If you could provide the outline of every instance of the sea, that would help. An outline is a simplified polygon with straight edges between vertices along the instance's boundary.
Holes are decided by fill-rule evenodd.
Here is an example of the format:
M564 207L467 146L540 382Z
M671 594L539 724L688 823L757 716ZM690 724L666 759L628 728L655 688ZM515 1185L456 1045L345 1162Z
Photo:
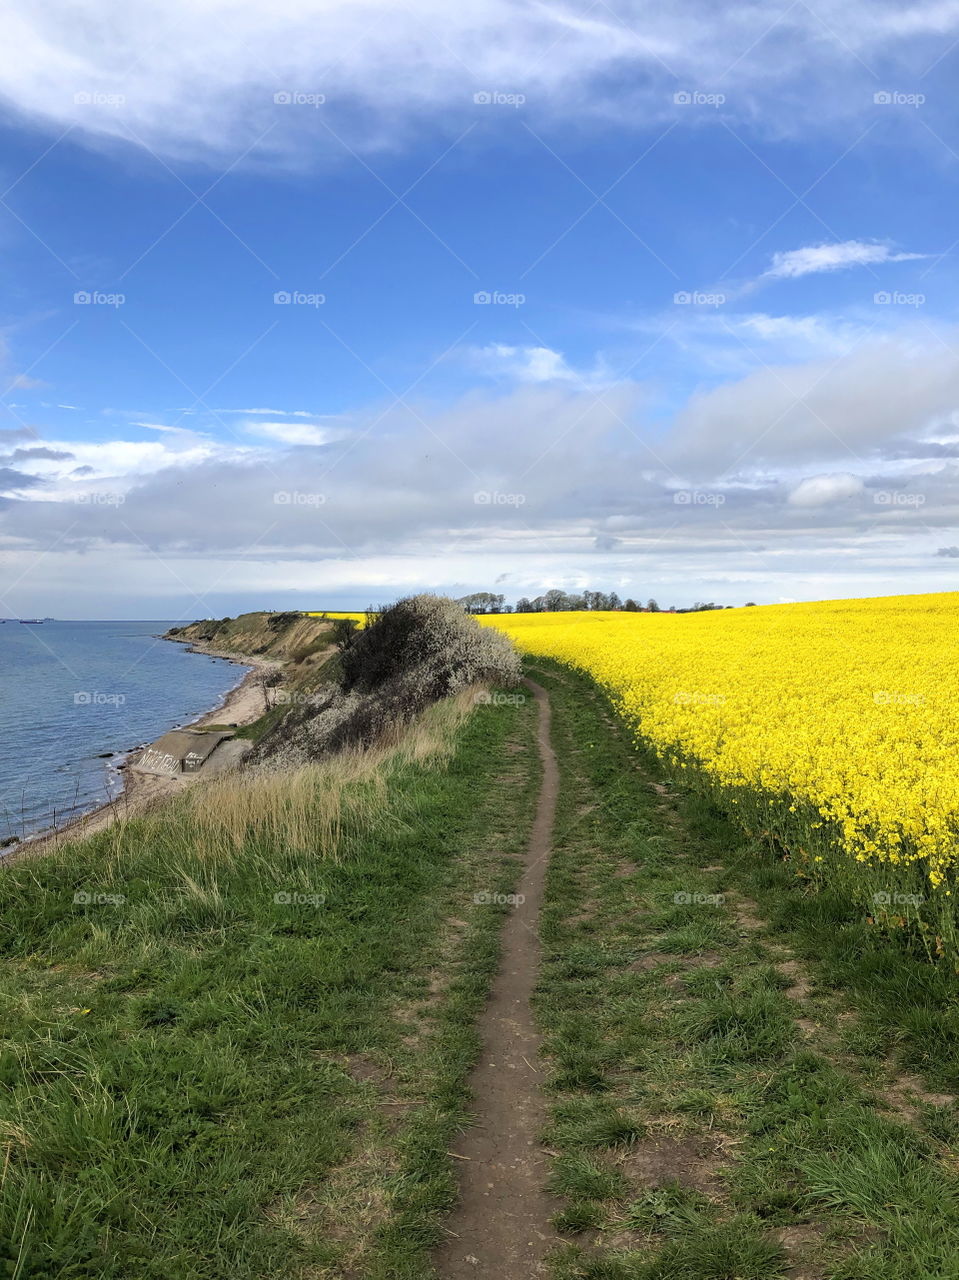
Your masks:
M159 638L174 623L167 621L110 621L21 623L9 620L0 624L0 853L10 837L24 838L70 819L113 798L122 791L122 776L117 767L128 753L216 707L248 670L228 661L190 652L187 646Z

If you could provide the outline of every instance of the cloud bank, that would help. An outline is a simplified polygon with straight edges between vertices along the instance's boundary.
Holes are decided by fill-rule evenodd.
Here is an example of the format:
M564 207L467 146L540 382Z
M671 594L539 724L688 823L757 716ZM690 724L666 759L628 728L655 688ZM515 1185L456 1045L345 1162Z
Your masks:
M499 581L515 596L553 584L574 587L588 584L686 598L778 599L786 582L796 598L895 589L895 575L908 572L917 589L952 586L959 472L959 359L948 342L926 347L888 337L862 341L837 360L763 369L691 398L666 431L650 416L648 387L630 380L596 385L562 358L538 358L539 378L518 367L514 385L466 394L448 404L375 405L337 420L336 431L275 410L268 421L247 417L236 440L218 439L204 431L164 433L152 440L81 443L9 431L0 458L0 547L14 579L41 558L47 590L63 574L65 598L96 577L103 552L136 583L138 596L187 598L189 614L207 612L212 589L316 591L318 599L336 586L377 599L424 587L463 591Z
M422 127L449 134L523 111L528 119L584 124L590 119L644 127L691 111L674 103L676 92L722 92L725 112L776 132L804 129L872 108L880 68L908 85L932 60L943 39L959 32L959 9L953 0L910 3L826 0L771 9L759 0L738 4L691 0L667 6L648 0L623 0L615 9L585 0L459 0L407 0L276 0L267 7L255 0L145 0L138 4L101 0L96 9L10 0L0 17L0 93L11 110L56 132L69 128L90 139L133 141L165 155L228 161L252 147L261 161L296 164L346 145L372 151L396 146Z

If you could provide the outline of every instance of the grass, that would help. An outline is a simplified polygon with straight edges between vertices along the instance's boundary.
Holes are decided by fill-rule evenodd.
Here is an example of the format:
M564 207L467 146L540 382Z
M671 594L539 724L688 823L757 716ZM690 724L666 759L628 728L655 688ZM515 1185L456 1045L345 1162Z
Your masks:
M537 658L529 671L549 689L561 775L560 806L542 930L546 955L536 1002L549 1056L552 1117L546 1143L556 1154L552 1187L562 1200L555 1224L568 1241L552 1259L557 1280L770 1280L800 1274L831 1280L899 1280L959 1274L959 1113L951 1100L926 1091L959 1089L959 983L947 967L930 965L923 950L881 932L836 895L818 892L764 844L750 840L702 795L682 788L633 745L595 684L567 668Z
M455 1188L445 1149L464 1106L464 1079L477 1050L474 1021L496 963L500 907L473 905L477 893L511 889L536 781L535 751L517 753L504 773L505 741L532 742L532 707L481 707L471 716L448 704L427 715L413 734L377 753L258 782L229 777L189 792L181 802L82 843L7 868L0 878L0 993L5 1011L0 1082L0 1272L17 1278L90 1277L177 1280L305 1276L422 1277Z
M424 1280L457 1188L447 1148L467 1106L465 1080L478 1051L475 1023L496 967L503 906L479 905L513 889L539 782L534 703L444 706L379 750L256 780L231 775L185 793L178 804L42 858L13 864L0 877L0 998L4 1002L0 1111L0 1271L13 1277L178 1280L269 1277ZM671 781L633 745L594 684L563 667L537 660L531 671L550 691L562 784L541 931L545 955L535 1002L548 1056L550 1181L562 1243L551 1259L554 1280L911 1280L959 1274L959 1022L956 976L905 934L890 937L835 891L820 891L763 843L750 840L703 796Z

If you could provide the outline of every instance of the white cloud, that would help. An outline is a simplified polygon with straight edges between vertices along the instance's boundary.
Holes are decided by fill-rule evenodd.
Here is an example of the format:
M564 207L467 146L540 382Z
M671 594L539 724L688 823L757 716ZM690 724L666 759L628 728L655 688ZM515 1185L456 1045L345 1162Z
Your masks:
M476 352L478 363L494 374L522 382L539 383L553 381L575 381L579 377L567 364L561 353L545 347L535 346L518 347L502 344L492 344Z
M269 416L279 418L290 416L317 416L301 410L291 411L280 409L261 407L251 408L216 408L210 412L217 414L233 414L251 416Z
M578 369L570 365L562 353L544 346L515 346L494 342L486 347L469 349L466 354L473 367L488 375L514 383L531 384L565 383L597 390L612 383L613 379L603 360L599 358L591 369Z
M757 339L766 344L801 353L820 350L836 353L867 334L867 326L859 326L845 317L840 319L822 315L772 315L764 313L751 313L731 317L727 328L734 333L741 331L747 341Z
M154 431L165 434L195 437L201 434L193 429L185 428L163 424L138 421L134 421L130 425L144 429Z
M668 453L684 469L694 465L709 474L740 466L780 466L793 460L838 458L863 463L880 447L902 435L918 434L954 412L959 404L959 359L955 345L957 334L947 331L937 343L929 332L863 341L838 356L795 365L768 365L739 379L693 396L678 414Z
M955 542L955 471L924 482L922 508L869 502L874 484L825 471L815 476L821 502L785 504L776 476L758 477L754 486L702 486L699 496L723 495L724 501L678 502L664 475L651 475L640 443L624 441L618 418L636 425L637 389L616 389L612 411L570 387L540 386L493 398L470 396L441 415L419 406L428 428L396 409L372 435L320 454L280 449L188 459L171 451L166 466L119 484L95 474L46 486L17 488L20 499L0 499L0 544L8 583L17 582L10 611L80 616L128 615L135 600L144 616L217 616L244 608L331 605L331 594L346 591L359 606L424 587L461 594L507 576L510 595L535 594L547 586L596 585L679 605L697 598L736 602L773 599L785 589L797 600L900 590L903 573L917 589L948 590L954 561L936 551ZM476 502L476 493L523 496L523 504ZM126 496L120 506L84 499L119 492ZM98 457L99 470L116 469L122 458ZM892 478L885 490L904 491Z
M727 379L752 373L760 362L769 365L792 364L816 358L834 359L876 333L880 326L901 330L903 318L874 307L880 315L858 316L848 314L776 315L766 313L680 307L639 318L601 318L615 328L643 335L648 343L655 343L656 366L679 386L687 385L691 374L701 380L716 376ZM627 353L626 364L635 357Z
M411 0L399 6L389 0L235 0L230 5L189 0L98 0L95 22L81 7L9 0L0 14L0 93L14 109L54 130L74 126L80 135L141 143L162 153L229 160L259 140L256 160L301 160L343 150L323 124L331 121L349 144L370 151L398 145L420 124L457 133L470 123L488 123L498 106L473 102L475 92L522 94L526 116L539 120L616 120L632 125L676 118L675 90L723 85L727 114L801 132L831 119L871 110L875 82L867 64L878 58L889 75L919 73L945 38L959 30L956 4L900 0L830 0L785 7L771 17L767 0L692 0L678 7L647 0L621 0L616 12L585 0L459 0Z
M883 244L854 241L845 241L808 246L789 251L774 253L772 265L760 279L792 279L811 274L830 272L861 266L869 266L893 262L921 259L928 256L920 253L898 252Z
M84 494L102 490L125 494L147 477L179 468L195 468L207 463L225 464L255 456L258 451L253 447L218 444L194 433L175 433L163 442L140 442L116 440L104 442L49 441L49 450L36 450L53 456L38 457L30 463L30 472L44 483L43 500L55 503L75 501Z
M791 505L801 507L818 507L844 501L861 495L864 491L863 479L848 473L829 473L806 478L789 494L788 501Z
M325 445L338 438L338 433L326 428L303 423L252 422L245 425L245 430L251 434L259 435L289 446L320 446Z

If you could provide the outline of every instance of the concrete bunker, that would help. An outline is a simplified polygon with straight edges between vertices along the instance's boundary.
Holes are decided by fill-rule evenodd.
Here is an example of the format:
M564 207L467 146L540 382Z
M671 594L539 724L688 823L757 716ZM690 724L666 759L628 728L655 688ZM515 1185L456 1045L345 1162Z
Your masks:
M187 729L170 731L145 749L132 763L133 768L141 772L173 777L200 771L221 743L232 738L233 733L222 731L204 732Z

